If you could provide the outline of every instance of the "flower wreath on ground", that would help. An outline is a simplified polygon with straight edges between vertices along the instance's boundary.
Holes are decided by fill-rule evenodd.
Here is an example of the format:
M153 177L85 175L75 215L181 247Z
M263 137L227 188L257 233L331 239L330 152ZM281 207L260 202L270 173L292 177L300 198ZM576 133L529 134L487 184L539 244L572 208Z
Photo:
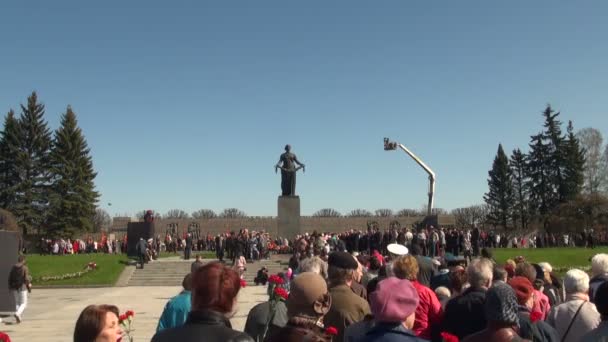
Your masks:
M53 276L43 276L38 278L34 278L33 281L36 282L40 281L42 282L58 280L62 280L74 278L81 277L86 274L97 269L97 264L94 262L89 262L84 268L83 270L76 272Z

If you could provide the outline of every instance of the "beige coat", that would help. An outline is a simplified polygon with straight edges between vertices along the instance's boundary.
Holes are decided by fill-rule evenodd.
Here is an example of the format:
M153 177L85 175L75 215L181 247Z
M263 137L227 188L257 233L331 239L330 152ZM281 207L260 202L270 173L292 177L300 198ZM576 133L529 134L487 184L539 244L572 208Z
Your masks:
M601 318L594 304L584 300L576 295L566 297L567 301L553 308L548 315L547 322L556 329L561 340L565 342L579 342L584 335L588 333L599 325ZM576 312L581 305L583 305L578 315L574 321L570 330L565 339L564 336Z

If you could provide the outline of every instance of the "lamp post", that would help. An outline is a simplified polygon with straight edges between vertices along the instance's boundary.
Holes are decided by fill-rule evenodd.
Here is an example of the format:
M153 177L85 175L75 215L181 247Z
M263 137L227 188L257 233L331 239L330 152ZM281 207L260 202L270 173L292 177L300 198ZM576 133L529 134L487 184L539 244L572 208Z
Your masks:
M402 144L395 142L389 140L389 138L384 138L384 150L387 151L397 150L397 148L400 148L407 154L420 166L427 172L429 181L428 200L427 216L432 215L432 211L434 203L435 181L436 180L435 173L419 158L412 152Z

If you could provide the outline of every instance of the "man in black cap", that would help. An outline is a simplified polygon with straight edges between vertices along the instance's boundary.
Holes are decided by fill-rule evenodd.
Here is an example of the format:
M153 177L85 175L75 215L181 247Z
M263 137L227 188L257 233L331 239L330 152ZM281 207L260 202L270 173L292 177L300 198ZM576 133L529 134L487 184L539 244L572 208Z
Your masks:
M358 267L357 261L350 254L343 252L334 252L329 255L328 264L328 273L330 292L332 299L332 305L328 314L325 318L325 322L326 326L333 326L337 328L338 334L333 341L342 341L346 327L352 324L363 320L366 316L372 314L368 302L363 299L352 291L351 286L355 278L355 274Z

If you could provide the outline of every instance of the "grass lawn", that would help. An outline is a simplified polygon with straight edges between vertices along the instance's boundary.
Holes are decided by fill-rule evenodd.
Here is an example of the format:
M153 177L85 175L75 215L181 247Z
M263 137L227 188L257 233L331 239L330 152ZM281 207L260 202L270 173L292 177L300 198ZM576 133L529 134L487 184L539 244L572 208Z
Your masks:
M104 285L113 286L124 269L126 265L127 258L126 255L94 254L77 254L79 255L49 256L31 255L27 256L27 261L30 272L34 279L33 283L34 287L37 285ZM45 276L51 276L77 272L83 270L89 262L95 262L97 265L97 269L87 273L80 277L68 279L42 282L36 279Z
M509 248L503 249L493 249L494 257L499 264L503 264L508 259L513 259L517 256L524 256L526 260L533 263L544 262L548 262L554 269L563 269L564 273L568 268L590 267L590 258L596 254L601 253L608 253L608 247L599 247L594 249L578 248L564 248L514 249Z

